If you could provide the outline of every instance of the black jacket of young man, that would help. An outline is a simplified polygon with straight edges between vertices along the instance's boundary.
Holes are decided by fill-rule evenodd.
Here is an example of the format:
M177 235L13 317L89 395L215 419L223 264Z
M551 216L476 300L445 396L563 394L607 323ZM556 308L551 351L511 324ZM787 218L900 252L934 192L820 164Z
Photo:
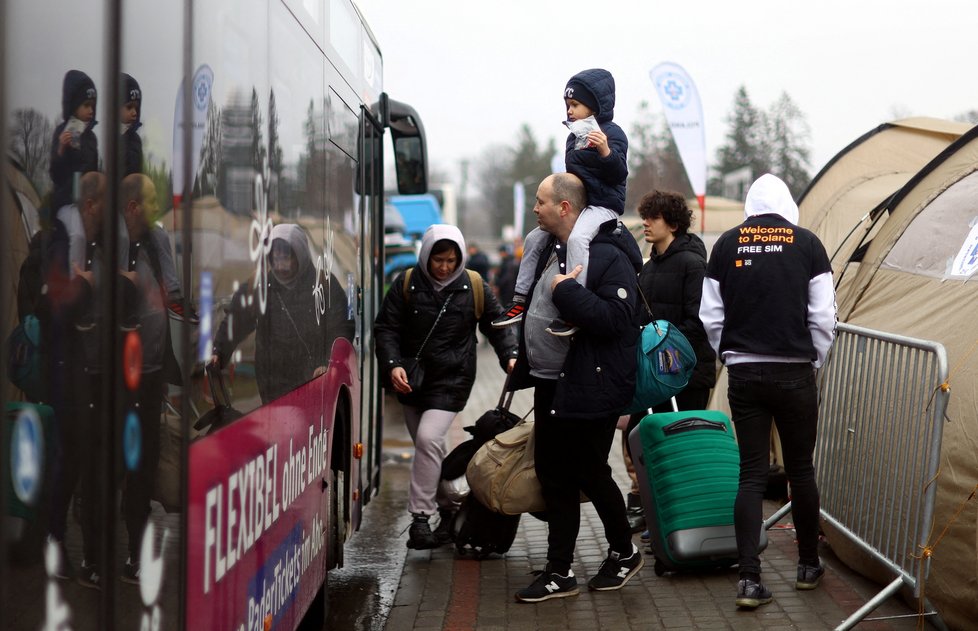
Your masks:
M553 294L553 300L565 320L579 326L580 330L572 336L570 345L556 389L552 414L559 417L579 418L617 414L630 403L634 393L637 364L636 346L639 334L637 311L640 300L637 293L637 275L642 263L642 257L634 238L617 220L605 222L591 243L586 288L575 281L566 281L558 284ZM511 388L517 390L533 386L522 330L518 359L510 380ZM551 237L535 272L534 288L530 289L527 310L533 310L532 299L535 286L545 267L556 239Z

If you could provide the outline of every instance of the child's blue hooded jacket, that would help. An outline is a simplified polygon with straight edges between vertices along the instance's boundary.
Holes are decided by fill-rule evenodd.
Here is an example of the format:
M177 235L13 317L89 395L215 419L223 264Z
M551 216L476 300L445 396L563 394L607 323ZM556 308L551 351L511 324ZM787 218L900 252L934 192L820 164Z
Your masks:
M580 178L585 185L589 205L606 207L621 215L624 211L626 189L628 140L623 130L613 122L615 99L615 85L613 76L605 69L589 69L577 73L571 80L583 84L596 97L598 108L594 115L602 130L606 134L611 154L603 159L594 147L575 151L574 146L576 138L572 132L566 140L565 163L568 172Z

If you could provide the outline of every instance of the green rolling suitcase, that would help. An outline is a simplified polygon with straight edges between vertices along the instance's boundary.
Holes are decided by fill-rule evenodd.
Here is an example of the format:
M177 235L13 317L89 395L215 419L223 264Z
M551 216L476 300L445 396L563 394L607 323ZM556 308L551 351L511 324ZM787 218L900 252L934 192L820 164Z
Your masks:
M630 434L629 439L655 560L655 573L660 576L667 571L715 567L728 567L737 563L738 558L734 522L734 506L739 480L739 452L731 422L723 412L698 410L647 415ZM762 530L760 544L762 551L767 543L766 535Z

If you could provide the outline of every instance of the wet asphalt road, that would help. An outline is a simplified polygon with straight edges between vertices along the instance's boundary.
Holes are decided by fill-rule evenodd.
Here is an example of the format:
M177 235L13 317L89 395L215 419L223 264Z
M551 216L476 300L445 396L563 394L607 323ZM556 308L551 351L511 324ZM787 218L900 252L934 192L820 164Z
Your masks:
M385 403L385 434L380 493L372 499L365 509L361 528L346 545L344 556L344 567L330 572L328 580L328 613L325 629L382 631L394 602L406 554L406 532L410 519L406 509L413 446L397 430L403 426L399 405L390 397Z

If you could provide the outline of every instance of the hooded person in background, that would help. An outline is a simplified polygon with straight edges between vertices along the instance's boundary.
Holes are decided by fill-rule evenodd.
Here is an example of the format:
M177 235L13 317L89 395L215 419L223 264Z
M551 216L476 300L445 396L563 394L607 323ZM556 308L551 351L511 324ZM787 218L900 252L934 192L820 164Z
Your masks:
M699 313L710 342L728 371L728 398L740 452L740 481L733 514L740 561L736 606L752 609L772 601L772 593L760 582L759 536L762 520L762 498L767 485L772 417L776 424L784 456L784 465L791 489L799 556L795 589L814 590L825 573L817 554L819 502L813 459L818 417L818 397L814 370L822 364L834 338L836 311L831 265L823 245L811 231L797 226L798 209L783 181L767 173L752 184L745 201L745 222L721 235L708 262Z
M268 256L269 272L267 284L266 306L263 313L252 282L244 283L235 293L217 332L211 362L222 368L227 365L235 348L254 331L255 335L255 373L261 401L266 404L327 371L329 349L337 336L353 337L353 322L347 318L347 298L340 284L332 279L317 278L316 267L312 259L306 232L297 224L278 224L271 231L271 250ZM317 302L315 291L318 286L329 292L325 318L317 317Z
M51 195L51 209L56 212L60 207L74 203L76 195L76 178L80 178L83 173L99 170L99 158L98 141L93 131L97 123L95 118L97 99L97 91L91 77L79 70L70 70L64 75L62 91L62 121L53 132L49 169L53 187Z
M457 413L465 407L476 376L476 329L481 330L493 346L502 368L509 373L515 363L517 348L515 330L491 328L491 321L503 312L487 283L482 283L483 309L480 317L476 317L474 292L478 289L466 272L465 241L457 226L434 224L423 235L418 263L405 283L404 273L396 277L386 295L374 328L377 355L381 371L385 373L403 408L405 420L416 449L411 472L409 510L413 516L407 544L409 548L422 549L434 548L450 541L449 524L456 507L451 499L438 494L441 466L447 451L445 437ZM403 363L419 354L425 373L421 384L410 384ZM428 521L437 508L442 519L434 534Z

